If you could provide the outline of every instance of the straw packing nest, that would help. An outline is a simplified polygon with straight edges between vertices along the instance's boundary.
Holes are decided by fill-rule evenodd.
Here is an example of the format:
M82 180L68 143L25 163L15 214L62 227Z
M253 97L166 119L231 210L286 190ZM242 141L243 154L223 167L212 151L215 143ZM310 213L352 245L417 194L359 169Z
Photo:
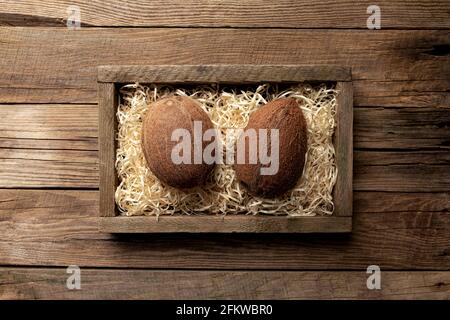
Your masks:
M300 216L315 215L331 215L334 209L332 195L332 190L336 180L337 172L334 147L332 141L335 124L336 102L336 90L325 85L312 86L307 84L296 85L280 91L277 85L265 84L240 90L216 85L178 88L161 85L152 85L129 84L121 89L121 100L117 111L118 123L118 147L116 155L116 166L120 183L114 196L120 212L124 215L218 214L263 214ZM151 112L151 103L170 94L188 96L197 100L210 117L214 126L220 131L224 148L232 148L238 136L230 134L231 129L244 129L252 112L269 101L283 97L293 97L299 101L308 125L308 148L304 171L295 188L281 197L274 199L259 198L248 194L236 179L232 165L222 164L217 165L204 186L186 190L180 190L166 185L159 181L147 167L141 147L141 133L142 121L146 112Z

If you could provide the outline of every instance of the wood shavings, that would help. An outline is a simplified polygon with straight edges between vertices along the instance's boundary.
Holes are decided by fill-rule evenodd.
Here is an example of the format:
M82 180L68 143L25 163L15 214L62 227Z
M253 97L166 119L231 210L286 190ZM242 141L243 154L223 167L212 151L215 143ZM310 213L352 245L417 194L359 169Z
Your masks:
M149 85L131 84L123 87L117 112L118 126L116 165L120 183L115 194L116 203L122 215L219 214L261 214L298 216L319 215L331 215L334 211L332 192L337 176L334 147L332 141L335 126L336 100L336 90L325 85L312 86L308 84L299 84L280 91L277 85L263 84L241 90L216 85L178 88L162 85ZM170 94L188 96L197 100L210 117L214 126L223 133L227 132L226 141L221 140L225 150L234 146L237 136L229 133L229 129L244 129L252 112L269 101L282 97L293 97L299 101L308 125L308 148L304 171L295 188L281 197L274 199L259 198L249 195L236 179L232 165L219 164L210 175L205 186L184 190L175 189L160 182L146 166L141 146L141 135L142 119L146 112L151 112L151 103Z

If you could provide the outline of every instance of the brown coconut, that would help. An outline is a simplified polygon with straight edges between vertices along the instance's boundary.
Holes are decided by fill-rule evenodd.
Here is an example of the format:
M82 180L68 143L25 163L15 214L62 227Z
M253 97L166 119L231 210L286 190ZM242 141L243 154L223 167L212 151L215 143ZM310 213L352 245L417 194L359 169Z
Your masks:
M213 128L212 122L206 113L195 100L187 97L175 96L170 97L159 100L151 105L143 121L142 134L142 142L143 152L148 166L154 175L163 182L171 186L179 188L189 188L202 185L213 168L215 164L207 164L203 161L199 164L194 164L194 121L201 121L202 125L202 135L207 130ZM171 140L172 132L177 129L185 129L189 131L191 136L191 161L187 164L185 163L177 164L173 162L171 157L173 148L180 142ZM202 142L201 153L209 142Z
M292 98L282 98L270 102L254 112L250 117L248 124L244 131L253 128L258 132L258 129L279 129L279 168L277 173L273 175L261 175L260 170L263 166L260 161L259 156L256 164L248 164L248 154L245 155L245 164L235 164L234 168L238 179L251 194L262 197L271 198L279 196L291 189L296 185L303 172L307 147L307 125L302 111L297 101ZM245 144L245 149L247 154L249 150L249 143L247 138ZM268 132L268 149L270 152L270 135ZM242 143L243 135L242 134L239 139Z

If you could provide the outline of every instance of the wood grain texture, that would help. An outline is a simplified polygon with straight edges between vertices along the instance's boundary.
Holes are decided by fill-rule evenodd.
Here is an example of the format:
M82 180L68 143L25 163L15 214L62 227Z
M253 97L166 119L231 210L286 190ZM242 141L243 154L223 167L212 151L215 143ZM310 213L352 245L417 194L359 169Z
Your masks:
M78 103L97 103L96 86L97 65L127 64L132 65L173 64L294 64L342 65L352 67L356 103L360 100L364 104L376 101L389 105L399 104L404 105L412 100L410 91L426 89L433 92L430 99L447 101L450 69L450 55L445 51L450 31L325 30L290 30L214 29L183 29L161 28L152 29L106 28L96 28L73 31L62 28L15 28L5 27L0 29L1 47L0 102L29 103L61 102ZM383 89L377 90L378 84L382 82L401 82L406 84Z
M353 68L355 119L355 189L354 196L355 225L352 236L270 235L186 236L114 236L97 233L99 197L98 190L0 190L0 265L57 266L62 268L4 268L0 270L0 298L118 298L172 298L176 297L259 298L279 297L288 298L427 298L448 299L448 271L450 267L449 213L450 209L448 110L450 105L449 2L445 0L431 1L381 1L382 30L366 31L366 1L326 1L312 5L303 1L282 0L268 5L262 0L239 1L151 0L137 2L110 0L104 2L83 0L7 1L0 9L0 43L0 103L49 103L57 105L0 105L0 185L5 188L98 188L97 107L61 104L97 103L96 72L97 65L126 63L134 65L151 64L245 63L250 64L323 64L346 65ZM382 291L368 291L365 287L365 268L370 264L379 264L383 270L421 269L445 271L383 272ZM87 269L82 266L138 268L273 269L277 271L199 271L105 270ZM83 291L65 291L65 266L76 263L83 267ZM65 29L68 4L80 6L83 26L79 32ZM319 269L324 272L289 272L289 270ZM359 271L331 272L325 269L354 269ZM85 120L73 118L77 110ZM152 28L114 28L123 26Z
M288 270L363 269L372 264L380 265L384 269L419 269L450 270L450 236L449 193L427 194L372 192L355 192L355 211L352 235L277 235L261 234L195 235L191 234L125 235L100 234L97 229L98 215L98 191L58 190L0 190L0 265L66 266L74 264L84 267L161 268L238 269L284 269Z
M0 118L4 120L0 125L0 187L9 188L36 188L41 187L62 188L98 188L99 168L97 137L98 107L91 105L69 105L0 105ZM354 108L354 139L356 150L354 154L354 190L412 192L449 191L450 175L448 168L450 161L450 131L447 125L450 121L450 112L444 108L402 108L398 109L370 108Z
M408 148L412 149L417 148L435 148L450 149L450 104L445 108L360 108L354 113L355 148L367 148L368 144L372 148Z
M258 271L169 271L106 269L81 269L81 290L68 290L65 285L68 275L65 268L4 268L0 269L0 300L17 299L131 299L135 300L148 299L344 299L450 299L450 271L437 272L427 271L406 272L382 271L382 281L381 290L368 290L366 284L368 275L363 271L324 271L318 272Z
M338 174L333 191L333 202L336 216L352 216L353 210L352 206L353 202L352 198L353 184L353 87L351 82L337 82L336 87L338 91L337 104L337 110L335 118L336 126L333 139L333 143L335 148L335 157Z
M449 165L450 161L450 152L446 149L430 149L406 150L386 149L374 150L359 149L355 151L355 159L354 164L359 167L365 165L382 166L399 165L397 166L406 165L419 165L424 166L445 165Z
M105 217L111 217L116 215L115 198L115 194L118 184L118 177L115 170L116 152L117 146L116 139L117 123L116 118L118 94L114 83L98 83L99 109L98 136L99 152L99 173L100 177L99 181L100 197L100 216Z
M219 64L215 65L150 65L134 66L130 65L102 66L98 67L98 82L105 82L130 83L161 83L178 84L191 83L195 84L210 83L241 84L264 82L293 83L307 81L351 81L351 71L348 67L325 65L256 65L231 64L227 65Z
M98 123L98 109L97 105L74 105L68 104L64 105L52 104L23 104L21 105L0 105L0 144L0 148L5 149L30 149L63 150L97 151Z
M115 0L99 1L77 0L78 1L58 0L48 1L44 4L36 0L28 1L3 1L0 13L0 25L29 26L58 26L65 27L68 16L67 7L74 4L80 8L82 27L101 26L119 26L158 27L162 26L181 27L230 27L265 28L367 28L366 22L368 17L367 8L370 3L361 0L355 1L343 0L337 1L327 0L313 4L304 0L296 1L280 0L275 3L264 0L252 0L243 2L236 0L227 1L173 0L151 0L136 2L130 0L124 1ZM381 8L382 28L422 28L435 29L450 28L449 15L450 6L446 0L424 1L413 0L409 2L381 0L376 3Z
M99 176L98 151L94 150L74 150L56 149L52 150L33 148L35 149L23 148L2 148L0 154L0 188L80 188L97 189L99 185Z
M352 221L351 217L297 217L251 216L245 215L234 216L230 215L225 217L211 216L193 216L145 217L126 217L120 216L114 217L100 218L99 225L99 230L108 233L259 233L342 233L351 232L352 226Z
M354 89L354 105L357 106L371 107L375 106L388 108L411 107L440 108L448 108L450 105L450 95L449 91L450 85L450 80L433 80L393 81L389 80L385 81L367 80L361 80L359 81L353 81Z

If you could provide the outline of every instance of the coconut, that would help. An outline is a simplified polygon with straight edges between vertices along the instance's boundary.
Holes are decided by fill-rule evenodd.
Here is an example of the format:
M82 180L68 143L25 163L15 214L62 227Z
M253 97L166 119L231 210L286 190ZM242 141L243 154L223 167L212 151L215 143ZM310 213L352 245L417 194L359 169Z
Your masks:
M162 181L170 186L180 188L191 188L203 184L206 180L214 165L205 163L203 156L203 150L209 144L202 139L204 132L209 129L214 130L210 119L195 100L187 97L172 96L160 100L151 105L143 121L142 134L142 148L149 169ZM196 141L195 136L199 136L200 141Z
M243 163L238 163L234 166L239 181L254 195L263 197L272 198L280 195L294 187L301 176L303 171L307 149L307 127L305 118L298 102L293 98L280 98L272 101L260 108L251 115L247 126L237 142L237 152L245 153L242 157ZM255 156L252 164L250 154L253 150ZM253 136L248 134L254 132ZM250 142L250 138L255 139ZM246 148L238 148L242 146Z

